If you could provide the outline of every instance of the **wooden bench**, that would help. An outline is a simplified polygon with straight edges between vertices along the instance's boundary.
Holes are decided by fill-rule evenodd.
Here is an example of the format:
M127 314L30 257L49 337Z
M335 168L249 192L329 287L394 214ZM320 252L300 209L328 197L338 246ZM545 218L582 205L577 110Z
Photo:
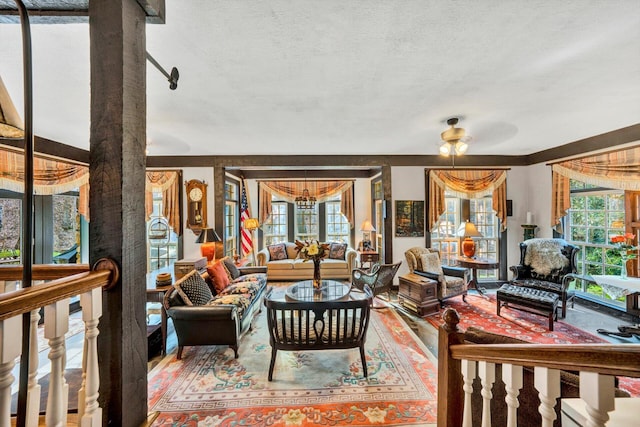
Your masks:
M542 315L548 317L550 331L554 330L553 323L557 318L557 309L559 305L560 297L558 294L528 287L509 284L505 284L496 291L497 307L497 315L500 316L501 306L509 304L510 307L535 314Z

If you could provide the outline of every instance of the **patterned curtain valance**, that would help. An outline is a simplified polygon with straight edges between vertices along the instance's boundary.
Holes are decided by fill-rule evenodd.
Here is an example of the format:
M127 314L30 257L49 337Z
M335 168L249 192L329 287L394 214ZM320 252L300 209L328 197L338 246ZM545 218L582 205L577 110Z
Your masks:
M552 165L552 226L561 233L562 229L560 219L567 214L570 204L570 179L578 180L585 183L602 187L625 190L640 191L640 146L636 146L625 149L560 162Z
M315 196L318 202L322 202L342 193L341 210L353 228L354 223L353 212L353 193L352 191L353 181L316 181L308 180L306 181L263 181L259 182L260 203L260 223L266 222L271 212L271 203L272 195L274 194L286 201L291 203L295 203L295 198L301 195L304 189L308 190L311 196Z
M162 192L163 204L163 216L167 219L169 226L173 229L176 234L181 235L181 223L179 197L180 195L180 183L178 171L147 171L145 185L145 210L146 220L148 221L153 210L153 192L158 191Z
M34 158L34 194L41 195L53 195L75 190L79 190L79 197L78 212L89 221L88 194L89 171L88 166L80 165L36 156ZM2 150L0 154L0 187L20 193L24 193L24 157L22 153Z
M429 193L428 222L431 231L435 228L441 215L445 212L445 189L457 197L466 199L479 198L492 195L492 206L501 224L501 231L506 230L506 170L428 170Z

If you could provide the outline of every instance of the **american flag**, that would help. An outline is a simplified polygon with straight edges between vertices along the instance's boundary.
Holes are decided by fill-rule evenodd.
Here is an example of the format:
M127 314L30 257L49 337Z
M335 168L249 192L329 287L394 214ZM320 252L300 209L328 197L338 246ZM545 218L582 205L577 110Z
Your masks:
M251 232L243 227L241 227L241 254L243 257L251 253L253 245L252 244L252 237ZM250 217L248 202L247 197L245 183L242 179L241 202L241 209L240 220L242 224L244 221Z

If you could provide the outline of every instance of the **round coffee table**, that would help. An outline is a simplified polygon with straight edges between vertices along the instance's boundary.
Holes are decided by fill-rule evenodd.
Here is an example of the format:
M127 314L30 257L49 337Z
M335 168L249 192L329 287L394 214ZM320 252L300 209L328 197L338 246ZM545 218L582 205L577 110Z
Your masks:
M313 301L332 301L339 300L348 296L351 288L350 284L346 284L332 280L322 280L322 286L318 289L313 288L313 280L307 280L298 282L288 287L285 292L286 298L290 300L299 301L304 301L308 302Z

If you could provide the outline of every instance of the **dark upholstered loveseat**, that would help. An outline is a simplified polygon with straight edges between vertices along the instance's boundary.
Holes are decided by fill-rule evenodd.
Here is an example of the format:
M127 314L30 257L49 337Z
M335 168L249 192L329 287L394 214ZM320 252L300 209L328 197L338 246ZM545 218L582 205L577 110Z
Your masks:
M211 290L211 297L209 302L190 305L191 301L185 301L185 292L179 290L180 285L177 281L173 290L165 294L164 304L168 317L172 319L178 341L178 359L182 358L182 351L185 346L212 345L228 345L234 350L234 354L237 359L240 338L251 326L254 315L261 310L262 302L267 286L267 281L265 269L260 267L242 267L233 271L233 278L228 286L222 291L216 291L207 272L200 274ZM184 279L195 273L191 272L180 280Z
M567 300L572 296L563 284L563 279L566 274L576 272L576 257L580 248L558 238L533 238L520 243L520 264L509 267L514 275L512 282L513 284L555 293L560 295L562 304L562 318L566 317Z

